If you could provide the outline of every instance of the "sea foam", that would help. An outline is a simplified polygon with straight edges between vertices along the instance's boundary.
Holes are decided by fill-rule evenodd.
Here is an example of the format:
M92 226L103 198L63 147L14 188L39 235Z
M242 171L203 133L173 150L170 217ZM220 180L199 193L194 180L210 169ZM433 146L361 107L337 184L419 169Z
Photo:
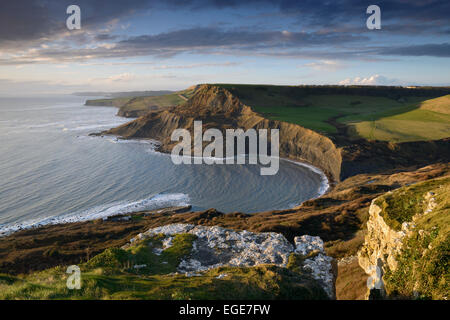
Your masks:
M187 194L179 193L173 193L171 194L160 194L152 195L144 199L133 201L120 201L94 207L90 209L77 212L64 214L59 216L33 220L29 220L24 222L12 224L4 224L0 225L0 237L5 236L20 230L35 228L42 226L75 222L79 222L100 219L116 215L148 210L153 210L163 208L179 206L185 206L189 205L190 199Z

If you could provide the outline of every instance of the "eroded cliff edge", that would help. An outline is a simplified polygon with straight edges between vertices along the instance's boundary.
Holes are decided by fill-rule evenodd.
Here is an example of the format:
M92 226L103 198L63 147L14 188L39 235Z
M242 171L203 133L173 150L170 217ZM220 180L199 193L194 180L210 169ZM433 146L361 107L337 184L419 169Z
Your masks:
M338 182L355 175L365 173L386 172L414 167L416 168L439 162L445 163L450 161L450 138L432 141L425 141L398 143L394 143L382 141L352 140L338 135L328 137L299 125L265 118L253 110L251 106L246 105L236 96L226 89L220 86L204 84L196 87L191 97L184 103L178 106L152 111L141 117L119 127L100 133L117 135L126 138L148 138L157 140L161 142L160 151L169 152L176 143L169 140L174 129L182 128L187 129L192 133L194 120L201 120L203 124L203 131L209 128L228 129L280 129L280 157L305 162L321 169L332 182Z
M203 124L203 129L216 128L223 131L230 128L255 129L280 129L280 157L305 162L319 168L333 181L340 181L341 161L342 161L341 152L329 138L298 125L264 118L256 113L248 106L244 104L227 90L213 85L202 85L184 105L160 111L151 112L135 120L118 127L102 133L116 135L126 138L151 138L161 142L160 151L169 153L176 143L169 140L173 130L182 128L193 132L193 120L201 120Z
M368 293L367 298L383 298L387 296L395 298L419 298L446 299L450 288L448 281L450 274L449 266L450 224L450 176L434 179L391 191L373 200L369 210L369 219L367 223L367 232L364 243L358 254L358 260L360 265L369 276L368 285L371 289Z

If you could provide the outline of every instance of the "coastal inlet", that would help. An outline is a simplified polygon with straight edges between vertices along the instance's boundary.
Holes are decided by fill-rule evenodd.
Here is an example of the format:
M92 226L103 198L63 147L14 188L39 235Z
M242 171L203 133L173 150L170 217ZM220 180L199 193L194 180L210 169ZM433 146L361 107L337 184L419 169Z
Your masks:
M173 165L169 155L156 152L151 141L124 141L111 136L99 137L90 137L88 133L113 128L130 120L115 116L116 108L83 106L86 97L64 96L42 98L0 98L0 134L3 138L0 148L0 233L9 232L35 225L92 219L140 210L148 210L171 206L192 205L193 210L215 208L223 212L233 212L238 211L248 213L293 207L306 200L319 196L324 190L323 176L319 172L293 162L281 161L278 173L273 176L261 176L259 165Z

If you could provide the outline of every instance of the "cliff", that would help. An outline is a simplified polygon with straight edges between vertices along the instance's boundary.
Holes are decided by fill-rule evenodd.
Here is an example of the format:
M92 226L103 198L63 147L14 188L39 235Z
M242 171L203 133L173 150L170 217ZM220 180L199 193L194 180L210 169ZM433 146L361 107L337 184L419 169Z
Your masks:
M255 129L280 129L280 156L294 160L307 162L321 169L334 181L339 181L341 164L341 155L339 150L330 139L313 131L294 124L264 118L256 113L225 89L211 85L202 85L188 101L183 105L159 111L151 112L133 121L116 128L103 132L103 134L112 134L121 136L125 138L152 138L161 142L160 151L169 152L176 143L169 140L174 129L183 128L192 132L194 119L203 121L203 129L217 128L223 131L230 128Z
M450 220L449 200L450 190L450 176L443 178L429 180L412 186L404 187L388 193L373 200L369 210L369 219L367 223L367 233L364 244L358 253L359 264L369 276L368 285L371 290L367 293L369 298L380 297L423 298L446 299L449 287L448 278L450 274L448 249L450 242L449 224Z
M338 182L352 176L363 173L372 173L403 169L413 166L425 166L431 163L450 161L450 138L433 141L425 141L398 143L379 141L369 141L364 139L350 140L339 133L334 136L326 136L296 124L266 118L258 113L225 87L216 85L201 85L190 91L191 96L187 101L175 107L169 107L148 112L140 111L132 115L146 114L129 123L102 133L118 135L127 138L149 138L161 141L160 152L170 152L175 143L170 141L170 136L173 130L179 128L187 129L192 133L194 120L201 120L203 124L203 130L210 128L217 128L223 131L228 128L257 129L280 129L280 156L286 158L309 163L321 169L334 182ZM129 113L137 110L128 103Z

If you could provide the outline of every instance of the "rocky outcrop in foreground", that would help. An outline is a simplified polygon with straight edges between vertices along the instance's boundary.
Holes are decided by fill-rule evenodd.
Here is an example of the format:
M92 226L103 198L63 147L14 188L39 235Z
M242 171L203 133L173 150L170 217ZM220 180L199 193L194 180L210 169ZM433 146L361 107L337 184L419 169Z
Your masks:
M325 254L323 242L320 238L305 235L295 238L295 247L281 234L272 232L262 233L255 233L247 231L236 231L219 227L196 226L189 224L172 224L151 229L130 240L130 244L125 245L124 248L156 235L164 234L163 247L159 253L172 246L173 237L177 234L182 234L186 233L195 235L196 239L193 243L193 248L189 256L178 265L178 271L190 276L201 276L201 272L222 266L234 266L241 267L254 266L262 264L272 264L282 267L286 267L291 254L297 254L305 257L302 263L303 270L309 272L322 286L331 299L335 297L333 269L332 265L333 259Z

